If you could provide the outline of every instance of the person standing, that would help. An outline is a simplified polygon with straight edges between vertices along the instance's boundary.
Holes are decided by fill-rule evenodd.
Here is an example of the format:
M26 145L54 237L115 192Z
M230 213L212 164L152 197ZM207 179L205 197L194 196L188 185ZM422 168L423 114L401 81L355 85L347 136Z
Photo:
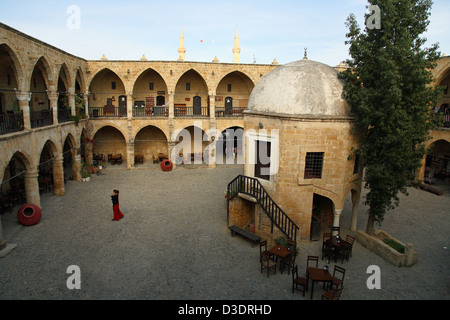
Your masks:
M111 196L112 201L113 205L113 209L114 217L112 220L113 221L117 221L124 217L124 216L120 210L119 207L119 190L115 189L114 191L113 189L113 193Z

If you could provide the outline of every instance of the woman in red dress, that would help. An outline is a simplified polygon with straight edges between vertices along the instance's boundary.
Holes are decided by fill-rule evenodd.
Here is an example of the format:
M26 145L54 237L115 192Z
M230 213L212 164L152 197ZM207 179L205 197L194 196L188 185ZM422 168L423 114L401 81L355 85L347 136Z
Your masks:
M119 190L115 189L114 191L113 189L113 193L111 197L113 205L113 209L114 217L112 220L113 221L117 221L122 218L123 218L124 215L122 213L119 208Z

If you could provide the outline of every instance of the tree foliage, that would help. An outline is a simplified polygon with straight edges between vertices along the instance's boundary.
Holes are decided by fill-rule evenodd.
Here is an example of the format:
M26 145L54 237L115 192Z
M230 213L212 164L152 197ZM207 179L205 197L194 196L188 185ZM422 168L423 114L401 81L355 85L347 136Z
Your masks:
M378 6L380 10L381 27L373 29L366 27L362 32L353 13L348 17L346 25L349 30L346 43L349 47L350 58L347 62L350 68L339 75L345 82L343 95L351 106L351 114L355 122L355 129L361 133L363 141L358 152L366 170L366 188L369 190L364 203L369 206L369 219L366 231L372 232L375 220L380 226L386 212L399 204L399 193L407 194L408 183L414 178L414 170L420 167L425 152L424 143L428 138L430 129L435 125L433 108L437 98L437 89L429 86L433 79L431 70L436 66L436 62L440 55L437 43L425 49L426 38L420 36L427 30L432 4L431 0L369 0L369 4ZM370 12L365 18L372 17Z

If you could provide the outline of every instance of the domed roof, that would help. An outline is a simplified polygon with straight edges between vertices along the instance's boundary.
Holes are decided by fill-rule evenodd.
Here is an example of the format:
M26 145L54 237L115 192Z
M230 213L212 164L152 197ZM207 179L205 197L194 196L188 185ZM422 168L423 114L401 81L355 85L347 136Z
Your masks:
M338 79L338 71L331 67L322 63L306 59L304 59L278 67L267 74L255 85L250 96L247 110L265 113L304 116L327 117L344 116L348 116L350 108L347 102L342 98L343 82Z

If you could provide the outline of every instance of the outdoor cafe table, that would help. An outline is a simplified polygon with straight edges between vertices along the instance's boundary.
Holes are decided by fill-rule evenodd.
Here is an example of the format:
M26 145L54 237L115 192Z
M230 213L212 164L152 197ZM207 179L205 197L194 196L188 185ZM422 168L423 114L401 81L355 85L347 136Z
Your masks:
M342 249L346 247L351 245L350 243L340 238L335 237L331 237L331 238L326 240L327 243L334 247L334 258L336 262L338 258L339 258L337 254L337 253L342 251Z
M311 292L311 299L313 299L313 295L314 287L315 282L322 282L328 286L328 285L332 283L333 279L331 275L328 270L326 270L323 268L307 267L307 276L309 280L309 277L312 281Z
M275 245L269 250L267 250L271 253L276 256L278 262L278 257L281 259L285 258L287 256L291 253L290 248L288 248L282 245Z

